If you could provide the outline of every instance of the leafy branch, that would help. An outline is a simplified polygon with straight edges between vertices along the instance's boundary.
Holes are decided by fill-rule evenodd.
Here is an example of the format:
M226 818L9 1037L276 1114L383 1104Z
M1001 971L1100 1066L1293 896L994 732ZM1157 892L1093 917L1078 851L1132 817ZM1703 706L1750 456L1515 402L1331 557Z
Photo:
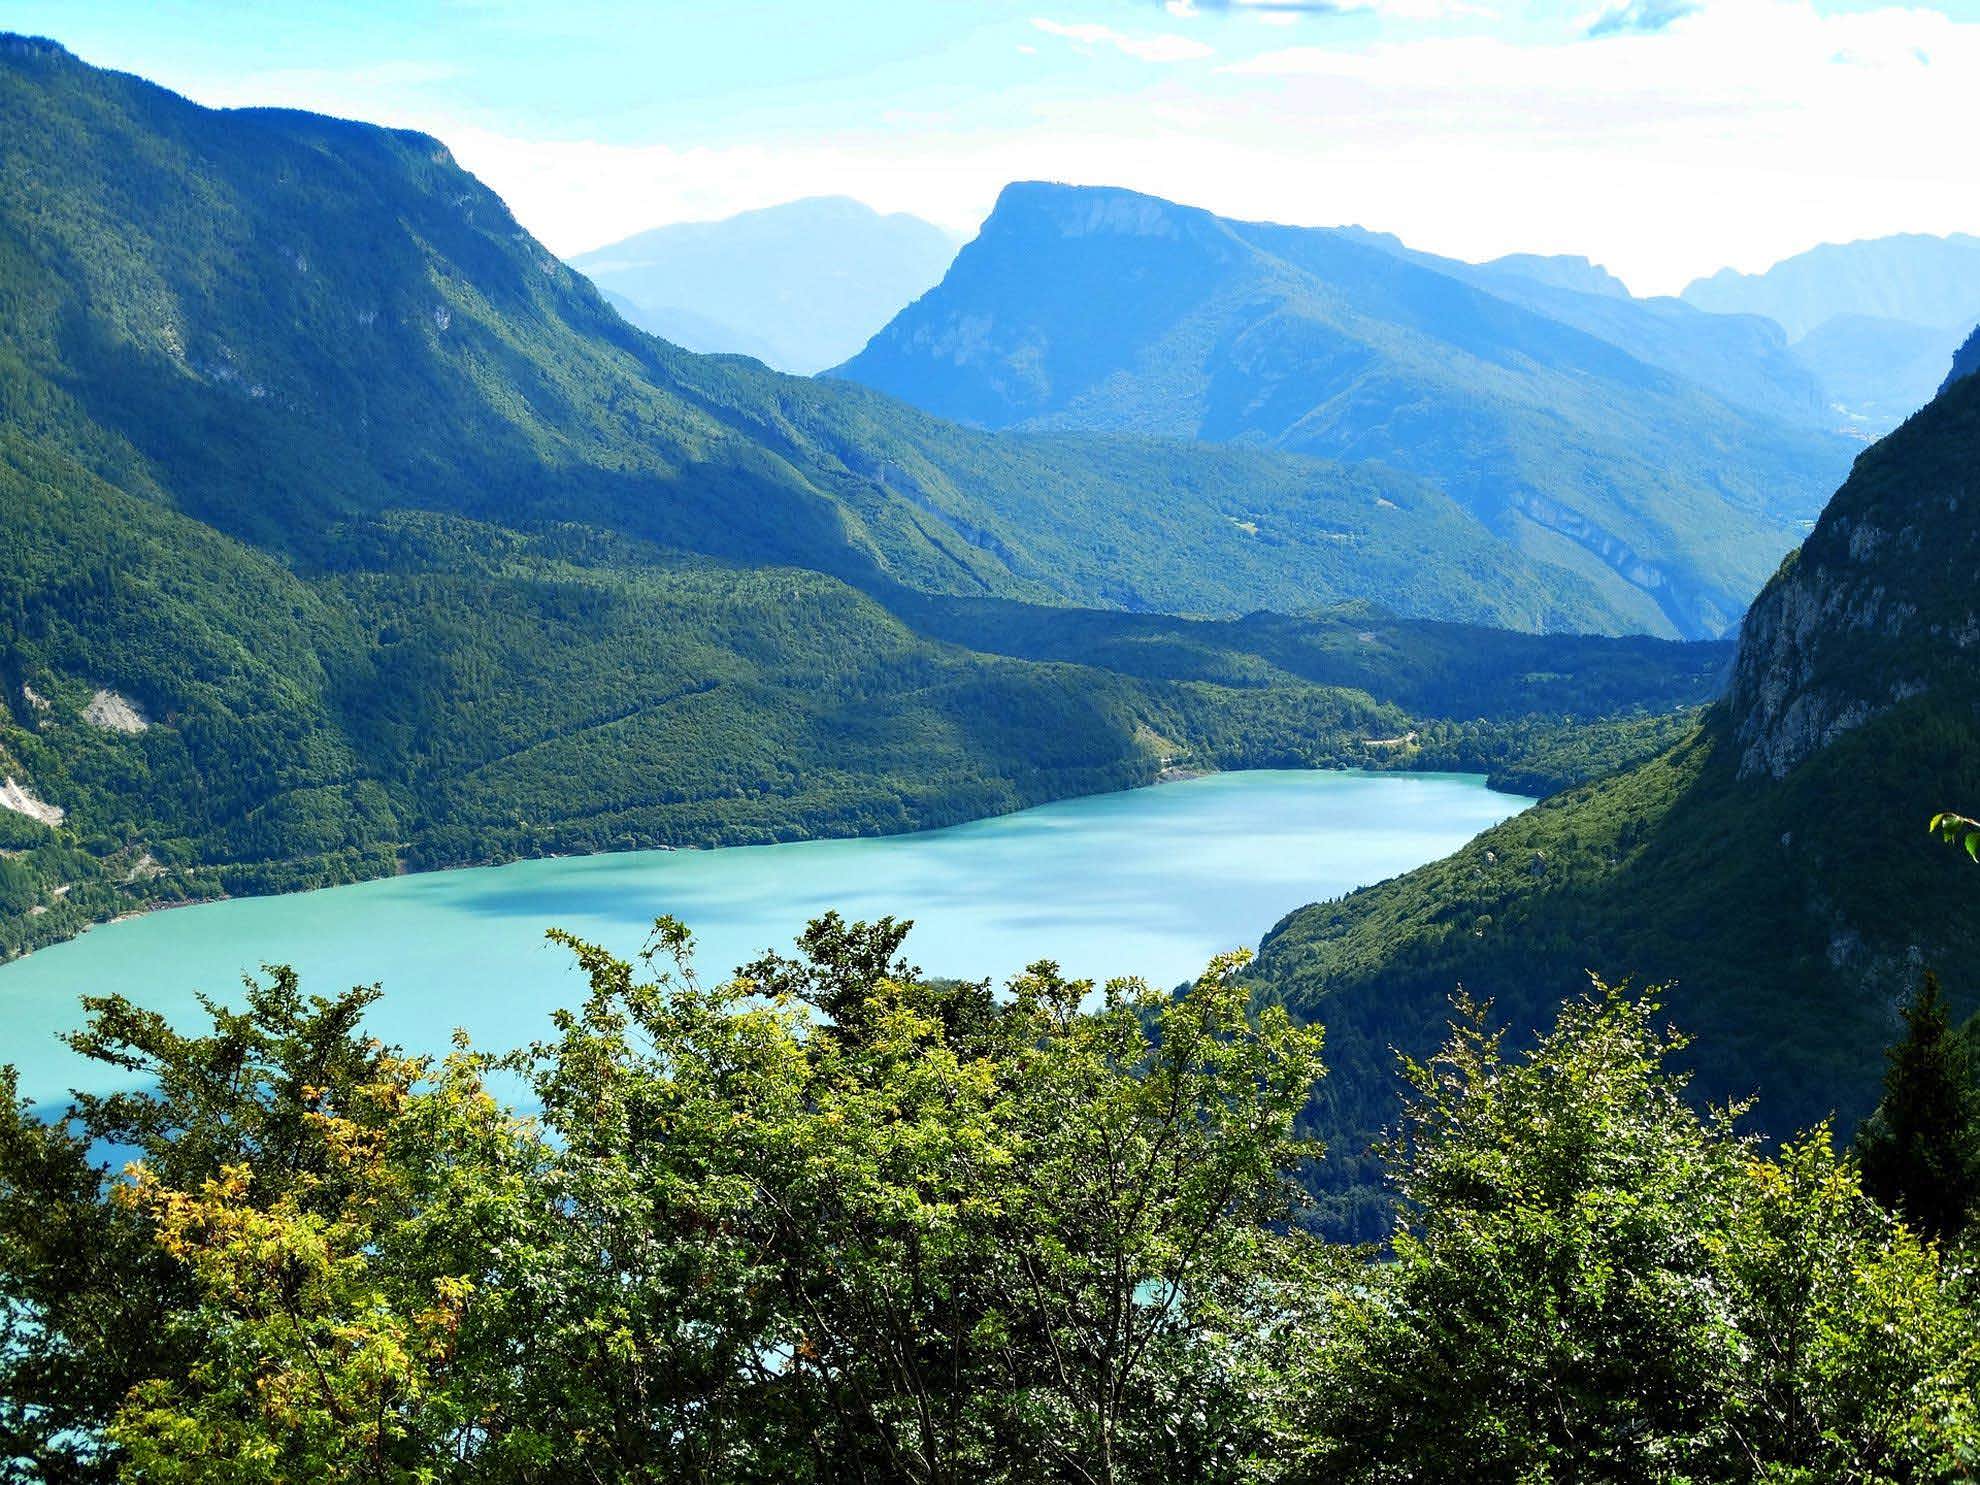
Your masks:
M1933 817L1927 828L1940 836L1945 843L1963 848L1970 858L1980 863L1980 821L1950 812L1941 812Z

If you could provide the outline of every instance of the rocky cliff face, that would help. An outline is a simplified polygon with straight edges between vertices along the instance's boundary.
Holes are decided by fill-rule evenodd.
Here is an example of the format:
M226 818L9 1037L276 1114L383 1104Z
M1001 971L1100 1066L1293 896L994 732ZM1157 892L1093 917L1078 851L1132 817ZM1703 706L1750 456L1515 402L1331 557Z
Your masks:
M1941 388L1942 393L1950 388L1957 382L1980 371L1980 328L1976 328L1955 355L1950 373Z
M1945 389L1935 401L1861 459L1805 544L1756 600L1746 618L1728 702L1739 746L1742 777L1780 777L1842 735L1908 698L1931 693L1962 709L1980 700L1980 379L1961 372L1980 368L1980 334L1963 349Z

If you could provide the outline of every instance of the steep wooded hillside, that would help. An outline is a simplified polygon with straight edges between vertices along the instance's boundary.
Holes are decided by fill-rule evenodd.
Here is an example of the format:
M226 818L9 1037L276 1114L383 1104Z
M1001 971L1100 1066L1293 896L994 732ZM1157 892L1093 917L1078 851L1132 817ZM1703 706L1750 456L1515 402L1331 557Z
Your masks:
M1980 802L1980 513L1980 377L1966 377L1862 458L1809 539L1757 599L1744 624L1730 692L1690 735L1657 759L1554 798L1480 837L1454 856L1394 880L1290 915L1265 941L1257 971L1268 992L1326 1023L1335 1067L1321 1119L1356 1150L1395 1107L1391 1046L1420 1054L1439 1040L1455 987L1489 999L1517 1037L1534 1030L1586 972L1665 985L1672 1016L1694 1033L1701 1092L1717 1098L1758 1092L1777 1133L1834 1113L1847 1128L1870 1109L1898 1003L1934 965L1959 1005L1980 999L1971 968L1980 952L1979 880L1966 858L1927 837L1930 816Z

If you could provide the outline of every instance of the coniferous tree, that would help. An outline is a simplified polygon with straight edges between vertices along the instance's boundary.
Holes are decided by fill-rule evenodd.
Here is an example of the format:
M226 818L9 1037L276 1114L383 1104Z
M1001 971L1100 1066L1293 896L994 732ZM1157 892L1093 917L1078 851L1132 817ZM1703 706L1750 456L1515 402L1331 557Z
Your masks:
M1952 1026L1936 976L1928 970L1919 994L1903 1010L1907 1034L1889 1050L1882 1101L1857 1138L1857 1149L1866 1191L1928 1236L1948 1241L1963 1232L1980 1204L1980 1056L1976 1056L1976 1025Z

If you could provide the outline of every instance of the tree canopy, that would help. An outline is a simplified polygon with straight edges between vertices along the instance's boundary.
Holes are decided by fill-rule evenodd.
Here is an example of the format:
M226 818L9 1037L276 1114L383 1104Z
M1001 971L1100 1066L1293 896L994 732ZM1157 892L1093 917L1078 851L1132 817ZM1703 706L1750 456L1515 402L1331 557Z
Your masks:
M1265 1481L1960 1478L1980 1449L1980 1312L1970 1251L1925 1239L1870 1198L1823 1128L1772 1152L1741 1130L1742 1109L1696 1110L1653 999L1595 986L1525 1053L1507 1052L1488 1008L1460 1000L1443 1052L1402 1069L1410 1099L1380 1158L1409 1220L1387 1250L1337 1246L1316 1233L1302 1179L1323 1156L1296 1128L1323 1077L1321 1030L1254 1001L1238 954L1217 959L1184 994L1074 980L1042 961L1004 987L923 977L902 954L907 924L824 918L797 945L712 984L695 974L687 929L666 920L634 960L560 934L591 987L542 1043L501 1055L460 1044L440 1058L383 1047L362 1025L375 988L319 997L273 970L195 1034L116 996L93 999L77 1047L146 1079L143 1091L85 1098L54 1122L7 1098L0 1131L0 1454L28 1478L269 1481Z

